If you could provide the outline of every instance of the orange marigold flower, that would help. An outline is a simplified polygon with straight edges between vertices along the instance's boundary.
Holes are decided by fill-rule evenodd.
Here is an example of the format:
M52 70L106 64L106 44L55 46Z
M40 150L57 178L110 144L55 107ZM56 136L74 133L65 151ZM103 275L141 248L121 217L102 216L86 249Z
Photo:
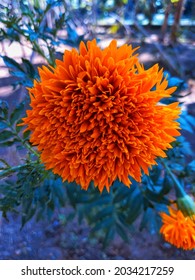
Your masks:
M182 248L185 250L190 250L195 248L195 215L190 217L191 216L184 216L184 215L180 210L176 210L170 207L169 208L169 215L165 213L161 213L162 220L163 224L160 230L160 233L164 236L165 240L178 248Z
M64 180L73 181L81 185L83 189L87 189L92 180L101 192L106 186L107 191L117 178L127 186L131 184L129 176L140 182L142 169L148 175L148 168L155 164L155 158L159 156L163 157L167 156L164 151L171 147L170 143L180 134L178 130L179 124L175 121L178 117L180 110L177 103L165 106L158 103L162 98L170 96L176 88L167 88L168 82L157 64L147 70L139 63L137 56L133 54L135 49L127 45L117 48L116 40L112 41L108 47L102 50L98 47L95 40L87 42L87 47L82 41L78 52L75 48L71 51L66 50L62 61L57 59L55 68L43 66L39 71L41 81L34 81L34 87L30 89L31 105L32 109L27 111L27 117L22 120L32 132L30 140L33 145L37 145L41 154L41 158L47 169L52 169L54 173L59 174Z

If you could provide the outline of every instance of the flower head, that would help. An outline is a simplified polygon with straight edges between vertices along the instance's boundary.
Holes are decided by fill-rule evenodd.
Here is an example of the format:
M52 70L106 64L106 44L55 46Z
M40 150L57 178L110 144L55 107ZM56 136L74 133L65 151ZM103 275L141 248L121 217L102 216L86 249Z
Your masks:
M161 213L162 220L163 224L160 230L160 233L164 236L165 240L178 248L182 248L185 250L190 250L195 248L195 215L193 216L184 216L184 214L179 210L174 209L170 207L169 208L169 215L165 213Z
M157 156L165 157L166 155L164 151L171 147L170 143L175 140L175 136L179 135L177 119L180 111L177 102L166 106L158 103L162 98L169 97L177 88L167 88L168 82L163 76L163 71L156 65L147 70L140 64L132 46L124 45L118 48L114 39L108 47L102 50L98 47L95 40L87 42L86 46L82 41L79 50L65 51L63 61L57 59L55 68L43 66L39 71L41 81L34 81L34 87L30 89L31 109L27 111L27 117L22 120L32 132L30 139L33 145L37 145L41 158L47 169L52 169L54 173L59 174L64 180L73 181L81 185L83 189L87 189L92 180L101 192L106 186L107 191L117 178L127 186L131 185L129 175L137 181L141 181L141 169L148 175L148 168L155 164L155 160Z
M195 203L193 199L187 194L185 194L183 195L178 197L177 199L177 203L178 209L182 211L182 214L183 212L185 216L187 216L191 217L195 216Z

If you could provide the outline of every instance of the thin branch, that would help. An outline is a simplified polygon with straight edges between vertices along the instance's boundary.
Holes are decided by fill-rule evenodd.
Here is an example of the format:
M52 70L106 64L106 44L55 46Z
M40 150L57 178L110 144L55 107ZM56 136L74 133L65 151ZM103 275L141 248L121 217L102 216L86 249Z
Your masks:
M18 171L21 169L25 168L26 167L31 166L28 164L22 164L24 165L20 165L12 167L9 168L0 172L0 177L1 179L5 177L9 176ZM31 162L31 165L35 163L38 163L36 162Z
M170 56L164 52L161 45L157 42L152 42L153 44L156 48L160 54L162 59L167 63L174 72L177 75L183 79L183 76L178 69L179 68L175 63L171 57L172 56ZM149 37L149 33L138 23L136 19L134 19L134 24L137 29L145 36L143 37Z

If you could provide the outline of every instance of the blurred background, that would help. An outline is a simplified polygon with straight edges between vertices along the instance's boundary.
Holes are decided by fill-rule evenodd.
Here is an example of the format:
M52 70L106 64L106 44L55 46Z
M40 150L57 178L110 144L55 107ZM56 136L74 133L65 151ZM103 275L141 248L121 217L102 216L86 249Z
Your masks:
M108 45L113 38L117 40L119 46L125 43L131 44L135 47L139 46L139 60L148 68L156 63L163 67L166 74L169 78L169 86L178 86L176 100L181 102L185 115L182 121L185 128L182 134L185 162L178 161L173 168L180 177L187 177L186 165L190 164L193 175L195 170L194 156L195 146L194 140L195 90L195 0L102 0L65 0L61 1L49 0L2 0L0 6L0 95L2 110L7 110L14 124L25 115L25 110L28 106L26 87L31 87L34 79L38 78L37 66L49 64L55 66L55 58L61 59L65 49L78 48L80 42L95 39L102 48ZM75 197L71 197L71 190L67 187L66 193L59 186L59 178L45 183L43 189L37 194L29 183L25 186L26 194L24 195L24 181L31 182L32 178L28 177L26 167L11 170L10 166L20 166L22 160L26 154L26 150L17 147L18 140L8 133L0 138L1 171L0 180L0 259L194 259L195 252L186 252L175 248L164 242L158 233L158 227L151 211L141 213L139 208L135 214L135 219L127 234L122 227L116 226L117 235L111 231L107 231L107 242L100 230L112 226L108 221L100 224L93 229L94 217L99 218L97 215L87 216L87 210L91 211L89 206L82 207L89 198L84 194L79 193L77 199L82 197L77 206ZM35 175L32 167L31 175L37 178L43 169ZM113 209L106 210L101 214L107 216ZM186 180L193 192L193 182ZM158 204L158 196L150 200ZM24 135L22 140L24 144L29 135ZM56 184L55 193L51 186L51 182ZM102 199L94 205L100 207ZM1 133L5 127L3 123L0 127ZM19 178L14 174L19 170ZM13 192L13 184L17 185ZM99 233L94 236L94 231ZM170 154L170 158L176 157ZM121 196L121 201L125 198Z

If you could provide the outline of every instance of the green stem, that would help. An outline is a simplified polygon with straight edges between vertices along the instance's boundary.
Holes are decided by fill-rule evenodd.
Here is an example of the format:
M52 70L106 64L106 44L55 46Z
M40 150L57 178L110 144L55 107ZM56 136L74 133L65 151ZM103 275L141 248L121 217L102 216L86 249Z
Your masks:
M39 153L34 150L31 146L32 145L30 145L24 140L16 133L17 138L21 141L24 146L32 153L39 158Z
M185 195L186 195L185 191L179 181L173 173L169 167L166 162L161 159L162 160L160 160L162 164L165 168L167 172L170 176L174 183L174 185L177 197L181 197Z
M28 150L32 153L39 158L39 153L34 150L26 141L27 140L22 139L16 131L12 126L10 122L8 121L6 122L13 134L13 135L17 137L17 138L27 149Z
M49 60L43 51L39 46L37 43L37 42L34 41L33 43L34 47L34 50L38 53L45 59L46 59L47 63L50 64L51 64L50 58Z
M24 165L20 165L12 167L11 167L5 170L0 172L0 178L6 177L12 174L13 173L14 173L20 170L21 169L25 168L26 167L30 165L28 164L22 164ZM31 164L38 163L36 162L31 162Z

